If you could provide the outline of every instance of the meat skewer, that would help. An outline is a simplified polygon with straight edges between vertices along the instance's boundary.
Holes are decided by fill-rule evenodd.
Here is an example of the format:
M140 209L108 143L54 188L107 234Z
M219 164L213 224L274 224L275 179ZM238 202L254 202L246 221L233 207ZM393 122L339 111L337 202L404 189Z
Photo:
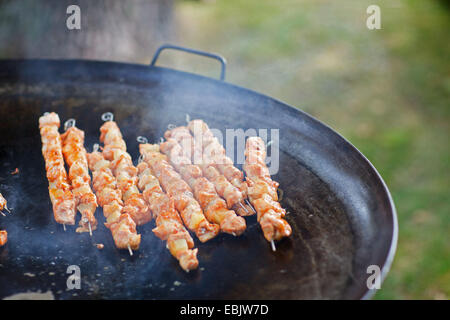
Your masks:
M153 175L151 170L146 162L140 161L137 167L139 171L139 181L138 186L143 192L144 197L150 205L153 216L156 220L156 227L152 230L157 237L167 242L167 247L173 256L178 260L181 268L187 272L198 267L197 253L198 249L193 249L194 242L188 231L185 228L177 210L176 212L174 201L168 195L164 193L157 178Z
M203 153L203 150L201 144L196 143L188 128L183 126L181 126L165 132L165 139L175 139L183 148L183 154L191 158L194 163L199 165L202 170L204 176L213 183L218 194L227 201L228 208L234 210L241 216L245 216L254 214L254 210L249 210L245 204L245 196L239 189L226 179L226 177L217 170L212 159L208 157L207 153Z
M188 123L188 128L194 137L195 144L203 150L202 157L200 160L206 166L213 166L234 186L240 191L239 202L241 208L236 207L236 212L241 215L250 215L256 213L253 207L247 203L247 205L242 205L243 200L247 200L247 191L248 187L246 181L244 181L244 175L242 171L235 167L232 159L226 156L226 152L223 146L213 134L206 123L202 120L196 119L198 120L193 120ZM198 158L193 161L197 162L199 158ZM214 172L208 174L214 174Z
M1 214L5 216L6 215L2 212L4 208L5 209L9 211L7 207L7 202L6 200L0 192L0 210ZM3 230L0 230L0 246L2 246L6 244L7 240L7 231Z
M0 212L3 216L7 216L3 213L3 210L6 210L9 214L10 212L10 211L7 206L7 202L6 200L0 192Z
M59 116L53 112L51 113L46 113L39 118L39 123L42 145L42 153L45 160L47 178L49 182L49 193L53 208L55 221L63 225L64 229L66 224L71 225L75 225L76 202L71 190L64 164L61 139L58 129L60 126L60 121Z
M5 245L7 241L7 231L3 230L0 230L0 247Z
M266 149L263 140L258 137L251 137L246 140L245 161L244 168L246 175L246 179L248 183L248 197L257 212L257 219L261 226L266 240L270 242L274 251L275 249L274 240L280 240L281 238L290 236L292 231L290 225L283 218L286 213L278 201L277 189L279 184L271 179L268 168L265 163Z
M106 160L111 160L111 169L117 180L117 185L121 192L124 203L123 213L128 213L137 225L142 225L150 221L152 217L150 209L143 196L140 192L137 185L138 181L138 170L133 164L131 156L126 150L126 144L122 137L120 130L115 121L113 121L112 114L109 113L110 116L100 129L101 132L100 141L104 143L103 154Z
M133 254L132 250L138 250L140 244L141 236L136 233L136 225L133 219L126 213L122 213L123 206L122 195L117 186L117 182L110 168L110 161L106 160L101 152L98 151L98 145L95 145L93 152L87 155L89 167L92 172L93 180L93 187L96 193L99 205L103 207L103 213L106 219L105 225L111 231L116 247L120 249L128 249L131 255Z
M69 177L72 187L72 192L75 198L77 209L81 213L82 217L76 230L78 232L89 232L92 237L92 230L97 229L97 221L95 217L95 213L97 206L97 199L90 186L91 180L89 172L86 149L84 147L84 131L81 130L75 127L75 119L68 119L64 125L65 133L61 135L62 143L62 151L66 162L69 168Z
M219 224L222 231L236 236L242 234L246 228L246 224L244 219L236 214L233 210L229 210L226 203L217 193L214 185L206 178L202 176L202 169L198 166L191 163L190 156L185 155L186 149L181 146L175 139L170 138L165 142L160 145L161 151L166 154L171 162L181 175L194 191L195 197L200 204L208 220L213 223ZM170 131L166 132L166 136L175 135L177 128ZM187 132L189 138L192 138L187 128L184 127ZM185 139L188 143L190 143L190 139Z
M161 153L158 144L141 143L139 149L143 159L149 166L154 174L158 179L165 192L174 201L175 207L180 214L184 223L188 229L194 232L201 242L205 242L215 237L219 233L220 229L219 225L208 222L204 215L199 203L195 199L192 193L192 189L188 185L168 162L167 156Z

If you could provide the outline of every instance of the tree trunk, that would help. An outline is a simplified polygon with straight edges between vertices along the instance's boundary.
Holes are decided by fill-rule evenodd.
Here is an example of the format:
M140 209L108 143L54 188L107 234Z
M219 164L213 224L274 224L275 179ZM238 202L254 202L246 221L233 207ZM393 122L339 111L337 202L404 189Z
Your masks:
M148 62L156 48L162 43L169 42L173 39L173 0L134 0L130 1L116 0L0 0L0 58L76 58L136 62ZM69 5L76 5L80 6L81 30L69 30L66 25L66 20L72 15L66 13Z

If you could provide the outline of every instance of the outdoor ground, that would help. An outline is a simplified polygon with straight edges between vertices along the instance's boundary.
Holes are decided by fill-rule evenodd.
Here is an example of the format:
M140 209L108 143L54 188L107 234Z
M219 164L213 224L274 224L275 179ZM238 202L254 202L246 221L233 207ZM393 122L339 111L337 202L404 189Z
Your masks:
M449 133L450 103L450 6L444 1L423 0L409 1L349 1L316 0L306 1L220 0L214 1L179 1L176 6L177 44L220 53L228 59L227 81L276 97L309 113L328 124L342 134L364 153L380 172L392 192L398 213L400 230L397 254L390 273L377 295L376 299L450 299L450 204L449 200L450 182L449 166L450 160ZM194 59L188 63L181 57L174 62L181 69L217 76L220 70L213 62L202 68L204 61ZM366 9L371 3L381 6L381 30L369 30L366 26Z

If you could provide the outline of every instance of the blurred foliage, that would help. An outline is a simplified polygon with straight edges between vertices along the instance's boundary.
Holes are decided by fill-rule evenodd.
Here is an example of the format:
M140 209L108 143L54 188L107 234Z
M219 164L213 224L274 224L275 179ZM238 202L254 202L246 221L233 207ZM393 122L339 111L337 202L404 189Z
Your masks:
M367 156L380 172L392 192L398 213L400 230L397 254L390 273L375 298L382 299L450 299L450 206L449 202L450 180L449 168L450 158L449 136L450 96L450 9L446 1L419 0L399 1L349 1L314 0L306 1L218 0L214 1L179 1L176 8L178 44L220 53L228 59L228 81L276 97L309 113L328 124L346 137ZM366 25L366 7L375 3L381 7L382 30L367 30ZM175 62L207 75L216 76L219 71L210 66L202 69L200 62L187 63L181 55Z

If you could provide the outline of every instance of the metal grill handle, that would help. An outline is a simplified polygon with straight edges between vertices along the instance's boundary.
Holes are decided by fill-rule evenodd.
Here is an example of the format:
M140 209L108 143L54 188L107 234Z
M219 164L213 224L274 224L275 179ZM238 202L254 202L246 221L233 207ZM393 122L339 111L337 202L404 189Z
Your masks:
M226 63L226 59L223 57L217 54L206 52L188 48L173 45L165 44L167 45L163 45L157 49L150 64L150 66L154 66L160 54L163 50L168 49L176 50L198 55L203 56L214 59L220 62L221 64L221 69L220 80L224 81L225 79Z

